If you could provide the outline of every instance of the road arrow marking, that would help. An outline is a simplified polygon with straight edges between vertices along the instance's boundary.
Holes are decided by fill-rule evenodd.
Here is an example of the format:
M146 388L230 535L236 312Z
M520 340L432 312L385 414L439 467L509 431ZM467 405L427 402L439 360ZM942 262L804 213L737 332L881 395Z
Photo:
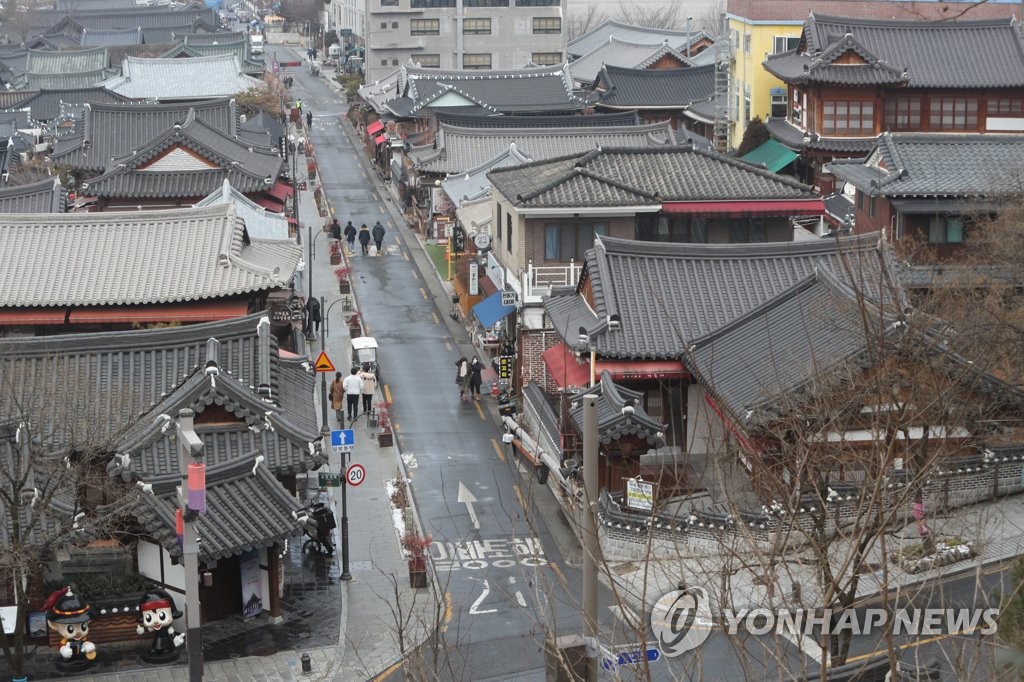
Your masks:
M458 503L465 503L467 508L468 513L475 529L480 530L480 525L473 504L477 502L477 498L472 494L464 484L460 480L458 490L458 495L457 499Z
M479 615L497 612L497 609L479 610L478 606L482 603L489 593L489 585L487 580L482 580L483 586L483 592L471 606L469 612L470 615Z

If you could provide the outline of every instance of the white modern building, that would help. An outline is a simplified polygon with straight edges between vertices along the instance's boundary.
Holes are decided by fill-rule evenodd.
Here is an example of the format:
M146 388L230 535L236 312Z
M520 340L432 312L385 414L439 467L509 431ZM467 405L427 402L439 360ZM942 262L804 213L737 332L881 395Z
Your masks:
M327 26L329 30L351 29L353 38L365 39L366 17L366 7L368 2L372 2L376 0L333 0L325 7L328 17Z
M565 0L366 0L366 49L365 70L367 83L382 79L410 59L424 67L446 69L518 69L532 62L543 66L563 62L566 40L563 23Z

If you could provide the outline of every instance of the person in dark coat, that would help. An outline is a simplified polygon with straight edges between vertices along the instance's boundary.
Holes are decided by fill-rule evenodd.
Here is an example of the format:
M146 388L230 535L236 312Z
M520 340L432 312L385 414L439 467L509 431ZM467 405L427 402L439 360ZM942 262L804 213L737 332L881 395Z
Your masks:
M479 401L482 378L481 374L483 366L475 354L469 364L469 384L470 394L475 400Z
M321 309L319 300L315 297L309 299L306 306L307 314L307 328L312 328L319 334L321 322Z
M306 124L307 128L310 128L312 124L313 116L311 111L307 111L306 114Z
M343 235L341 226L337 218L335 216L330 224L329 231L331 238L337 240L341 240Z
M358 237L361 247L361 251L364 256L369 254L368 248L371 236L369 229L365 224L362 224L359 230Z
M357 231L350 219L344 228L344 235L346 240L347 240L349 252L354 252L354 245L357 235Z
M372 235L378 255L381 252L382 244L385 234L385 229L381 223L377 221L372 230Z
M459 392L460 400L469 400L465 394L469 384L470 377L469 362L464 356L458 359L455 363L457 369L455 381L459 388Z

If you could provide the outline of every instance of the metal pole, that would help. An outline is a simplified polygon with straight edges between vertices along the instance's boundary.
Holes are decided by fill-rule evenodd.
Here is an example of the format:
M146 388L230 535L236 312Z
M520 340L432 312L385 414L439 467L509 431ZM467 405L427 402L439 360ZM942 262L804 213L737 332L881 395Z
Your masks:
M692 17L687 17L686 20L686 52L685 56L689 59L691 55L691 29L690 31Z
M328 421L328 405L329 399L326 381L327 372L320 372L321 380L321 387L322 401L321 399L322 424L326 425ZM324 351L325 338L326 334L321 332L320 339L320 351ZM321 297L321 311L325 310L323 297ZM322 313L322 318L325 316Z
M196 528L196 514L188 510L187 502L188 490L188 466L197 455L201 455L203 448L202 442L194 430L193 422L194 412L189 409L180 409L177 424L177 438L179 445L179 460L181 479L179 491L179 504L184 513L183 550L183 559L186 611L186 642L190 682L202 682L204 664L203 664L199 586L198 553L198 536Z
M349 531L347 511L347 474L346 470L348 453L344 452L341 455L341 470L342 474L341 479L341 496L342 504L341 537L342 572L339 579L346 581L351 581L352 577L349 568Z
M584 498L586 506L583 516L584 556L583 577L583 631L587 652L587 682L596 682L598 675L597 618L598 600L598 586L597 565L599 550L596 521L598 477L598 440L597 417L597 396L590 395L583 398L583 474L585 493Z

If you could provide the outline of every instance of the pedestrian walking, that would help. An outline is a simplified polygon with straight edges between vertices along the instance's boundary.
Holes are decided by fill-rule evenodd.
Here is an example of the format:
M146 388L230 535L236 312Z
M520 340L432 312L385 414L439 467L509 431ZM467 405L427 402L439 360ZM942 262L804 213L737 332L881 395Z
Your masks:
M377 380L376 376L370 369L369 363L364 363L362 366L358 376L362 379L363 383L362 396L362 408L364 413L370 413L372 406L372 402L376 388Z
M312 328L317 334L320 330L321 320L321 309L319 300L315 297L309 299L306 305L307 315L307 329Z
M350 253L354 253L354 246L357 234L357 230L350 219L344 228L344 235L348 244L348 249Z
M381 252L382 244L385 234L385 229L381 223L377 221L372 230L372 235L378 255Z
M480 390L482 382L481 374L483 366L475 354L469 364L469 382L470 394L475 400L479 401L480 397Z
M468 360L463 356L455 362L457 369L455 381L459 387L459 394L460 400L468 400L468 397L465 395L469 384L470 373Z
M350 422L354 421L358 416L359 402L363 387L363 380L358 376L359 368L353 367L349 376L344 379L343 384L344 392L346 397L347 405L348 418Z
M295 106L298 110L301 115L302 112L302 101L301 99L297 99L295 103Z
M337 372L335 378L330 385L329 390L329 394L332 408L340 425L343 424L342 413L344 398L344 391L342 375L340 372Z
M365 224L362 224L359 230L358 237L361 247L361 251L363 255L367 255L369 253L368 248L370 242L371 236L369 229Z
M307 128L311 128L313 117L313 115L311 111L307 111L306 114L306 124Z
M342 229L338 220L335 216L330 224L329 230L331 238L340 241L342 237Z

